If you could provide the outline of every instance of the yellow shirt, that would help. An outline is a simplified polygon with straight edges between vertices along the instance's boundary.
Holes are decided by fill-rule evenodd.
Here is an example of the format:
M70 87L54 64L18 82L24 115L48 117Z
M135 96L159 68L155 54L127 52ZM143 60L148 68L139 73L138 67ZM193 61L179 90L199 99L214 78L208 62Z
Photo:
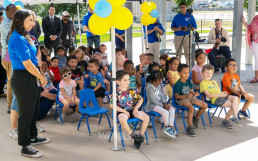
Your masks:
M219 86L218 86L217 82L213 80L214 81L207 80L203 80L200 84L200 92L203 93L204 93L205 89L206 90L211 94L218 94L222 93ZM213 105L218 97L213 97L215 98L211 98L211 102Z
M178 71L173 71L169 70L168 73L171 73L172 77L172 81L174 85L180 78L179 73L178 75Z

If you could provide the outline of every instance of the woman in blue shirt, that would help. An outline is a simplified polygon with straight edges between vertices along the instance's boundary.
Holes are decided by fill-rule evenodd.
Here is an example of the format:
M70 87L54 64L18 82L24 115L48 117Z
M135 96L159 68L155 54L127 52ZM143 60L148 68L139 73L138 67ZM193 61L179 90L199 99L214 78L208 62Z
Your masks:
M32 41L28 32L32 29L34 23L32 15L32 11L21 9L16 12L13 18L11 29L11 35L9 41L8 48L12 66L13 72L11 86L17 99L19 111L18 126L18 144L22 146L21 155L29 157L39 157L43 154L31 147L31 145L35 145L47 143L51 140L49 138L45 138L39 137L37 132L36 123L38 115L39 108L40 92L39 87L40 85L45 86L47 82L46 78L40 73L37 67L38 63L37 54L37 50L35 46Z

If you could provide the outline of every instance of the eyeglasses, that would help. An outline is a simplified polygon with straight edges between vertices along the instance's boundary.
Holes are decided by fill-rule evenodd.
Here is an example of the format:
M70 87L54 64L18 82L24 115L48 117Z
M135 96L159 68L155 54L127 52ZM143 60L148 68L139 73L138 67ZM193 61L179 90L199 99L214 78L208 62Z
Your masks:
M68 74L63 75L64 78L71 75L71 73L66 73Z
M181 9L187 8L185 6L183 7L178 7Z
M229 67L237 67L237 64L230 64Z

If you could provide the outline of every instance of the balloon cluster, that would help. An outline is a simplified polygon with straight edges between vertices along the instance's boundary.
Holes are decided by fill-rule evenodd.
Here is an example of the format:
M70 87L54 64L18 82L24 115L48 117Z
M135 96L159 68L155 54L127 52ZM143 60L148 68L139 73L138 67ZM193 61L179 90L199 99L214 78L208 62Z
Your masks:
M89 28L93 34L98 35L103 35L109 31L112 25L113 26L120 30L125 30L129 28L132 25L133 21L133 16L130 10L122 6L126 1L127 0L89 0L89 4L90 8L94 11L94 14L90 17L89 22Z
M145 2L144 3L143 2L141 6L141 10L144 14L141 18L141 23L144 25L149 25L155 23L159 14L158 10L156 8L156 4L153 2Z
M23 2L19 1L17 1L13 3L9 0L5 0L3 3L3 6L5 10L7 6L11 4L14 4L18 10L24 8L24 6ZM6 18L6 12L3 13L4 18Z

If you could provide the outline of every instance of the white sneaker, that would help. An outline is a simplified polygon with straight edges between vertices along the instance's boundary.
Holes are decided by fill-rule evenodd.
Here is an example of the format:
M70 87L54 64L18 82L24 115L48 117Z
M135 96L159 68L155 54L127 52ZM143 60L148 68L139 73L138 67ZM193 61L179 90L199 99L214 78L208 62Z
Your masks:
M12 139L17 140L18 138L18 132L17 128L13 129L12 129L9 134L9 135Z
M103 99L103 103L105 104L109 103L109 100L107 96L106 95Z
M41 126L40 126L38 122L36 124L37 130L40 134L41 133L45 131L45 129Z
M176 138L176 136L175 136L172 128L169 128L167 127L163 129L163 132L167 135L172 138Z

